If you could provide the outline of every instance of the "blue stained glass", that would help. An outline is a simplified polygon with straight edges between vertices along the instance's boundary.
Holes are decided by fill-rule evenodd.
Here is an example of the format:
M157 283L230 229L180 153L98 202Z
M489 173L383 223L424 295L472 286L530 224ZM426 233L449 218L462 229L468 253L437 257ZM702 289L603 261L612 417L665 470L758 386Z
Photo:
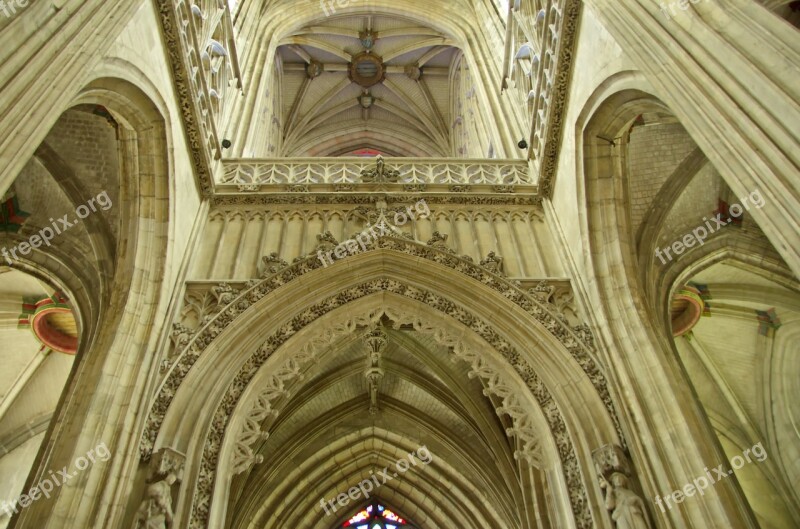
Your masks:
M342 528L357 529L410 529L408 522L377 501L374 501L356 513L346 522L341 526Z

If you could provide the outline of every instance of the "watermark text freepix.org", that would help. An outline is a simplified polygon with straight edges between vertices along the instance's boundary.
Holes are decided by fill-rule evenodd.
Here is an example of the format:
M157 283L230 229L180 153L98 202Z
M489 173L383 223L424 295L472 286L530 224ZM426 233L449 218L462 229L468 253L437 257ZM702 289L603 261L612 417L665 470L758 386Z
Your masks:
M0 0L0 10L7 18L11 18L17 14L18 7L20 10L29 6L30 0Z
M344 8L348 7L352 2L358 0L320 0L320 5L326 17L328 17L336 13L336 8L334 7Z
M69 467L65 466L62 470L55 472L49 470L49 477L40 480L38 484L27 493L22 495L10 503L4 501L0 503L0 515L7 515L10 517L14 513L18 513L20 509L24 509L43 496L48 499L55 488L60 487L99 460L104 462L110 460L111 454L105 443L104 442L87 452L86 456L81 456L76 459L74 463L77 471L73 473L69 473Z
M366 500L370 498L370 493L388 482L393 480L413 466L416 467L419 461L424 465L430 464L434 457L426 446L421 446L414 452L409 453L407 459L400 459L395 464L396 472L389 473L390 469L386 467L376 475L370 469L371 478L363 480L356 486L349 489L347 493L339 493L334 500L326 501L324 498L320 500L320 505L327 515L329 515L336 512L338 508L347 506L350 501L356 501L361 497Z
M430 209L423 198L413 206L407 206L405 210L395 211L393 224L387 223L382 217L380 221L373 225L369 226L353 238L343 241L332 250L325 252L321 250L316 254L325 267L334 262L334 256L338 259L342 259L348 255L352 255L365 251L372 242L382 236L393 233L397 234L401 233L398 227L417 217L425 219L431 214Z
M56 220L50 217L49 221L52 223L52 227L48 226L41 229L38 233L31 236L27 242L23 241L16 246L9 249L3 247L0 251L8 264L13 264L13 260L19 260L18 251L21 256L27 256L34 248L40 248L43 244L49 247L51 246L51 242L56 236L66 231L78 223L78 219L70 221L68 213ZM79 219L85 219L92 213L97 211L97 205L104 211L110 209L113 204L107 192L104 191L95 197L88 200L87 204L78 206L75 212Z
M757 189L748 195L740 198L740 204L734 204L729 207L727 212L729 216L725 219L722 218L723 213L719 212L710 220L706 217L702 218L706 225L700 225L684 236L681 241L675 241L671 246L667 246L663 248L656 248L655 255L660 260L662 265L666 263L664 254L669 262L673 259L670 250L676 255L682 254L686 248L692 248L697 242L702 246L709 235L722 228L741 216L745 210L749 210L750 206L749 202L758 209L764 206L765 201L759 190Z
M750 452L754 456L757 462L762 462L767 459L768 455L760 442L751 448L745 449L742 455L737 455L731 458L730 464L733 468L726 471L724 464L710 470L706 467L704 468L705 474L694 479L692 483L686 484L683 488L675 490L663 497L657 496L653 499L663 513L672 508L669 500L673 500L675 504L682 503L686 497L692 497L698 492L701 496L705 494L705 489L723 479L733 475L735 469L740 469L747 463L751 463Z

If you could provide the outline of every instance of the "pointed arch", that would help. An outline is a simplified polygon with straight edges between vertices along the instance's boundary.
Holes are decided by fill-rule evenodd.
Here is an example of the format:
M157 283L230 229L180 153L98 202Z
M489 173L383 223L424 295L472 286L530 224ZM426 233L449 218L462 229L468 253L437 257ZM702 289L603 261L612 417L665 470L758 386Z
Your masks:
M185 482L199 487L195 495L187 490L186 497L193 497L194 508L186 504L180 516L192 516L193 523L206 524L210 506L221 504L216 492L212 501L213 473L203 469L220 468L220 449L229 445L230 425L228 419L259 370L275 354L285 354L295 334L307 333L316 319L344 304L365 303L370 295L396 293L431 319L438 316L439 327L451 329L451 336L473 336L487 353L513 377L521 377L527 387L524 393L545 416L559 460L549 462L562 470L552 477L559 503L559 516L563 524L591 525L590 504L599 505L599 492L581 482L581 476L591 475L590 453L577 458L576 451L611 442L624 444L602 374L597 369L587 347L564 323L505 279L453 255L409 241L385 237L379 247L322 270L316 258L300 260L264 282L242 291L234 302L193 339L156 400L143 446L143 454L166 445L189 454L193 467ZM192 400L191 389L201 383L211 402L226 403L214 413L212 404ZM295 360L274 373L297 374L300 367ZM596 423L597 431L578 433L580 421ZM555 380L575 380L568 390ZM508 319L499 322L494 315L511 312ZM254 328L266 333L259 336L242 330ZM463 281L475 282L471 288L463 289ZM329 281L330 274L336 274L336 286ZM159 417L160 411L168 409L169 417ZM209 434L218 441L206 443ZM591 437L577 443L582 434ZM232 356L221 351L237 351Z

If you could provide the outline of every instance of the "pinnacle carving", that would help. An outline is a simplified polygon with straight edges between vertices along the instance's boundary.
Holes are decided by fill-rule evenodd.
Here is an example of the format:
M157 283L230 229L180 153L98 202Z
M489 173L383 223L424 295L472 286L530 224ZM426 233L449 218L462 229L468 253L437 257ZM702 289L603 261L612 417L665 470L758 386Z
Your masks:
M370 404L369 411L370 415L375 415L379 412L378 401L379 385L385 374L382 364L382 356L388 344L387 336L385 332L382 328L378 327L368 332L364 337L364 341L368 347L368 354L367 367L363 375L367 381Z
M384 157L378 154L375 169L365 169L361 171L361 176L364 183L397 183L401 173L397 170L386 168Z

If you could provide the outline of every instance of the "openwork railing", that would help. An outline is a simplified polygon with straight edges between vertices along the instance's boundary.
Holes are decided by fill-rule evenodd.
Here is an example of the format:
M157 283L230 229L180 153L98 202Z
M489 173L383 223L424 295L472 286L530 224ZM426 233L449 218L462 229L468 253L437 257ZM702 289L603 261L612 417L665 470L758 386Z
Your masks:
M524 107L530 128L529 153L542 195L550 195L561 134L562 121L571 69L577 21L581 6L580 0L531 0L524 2L511 3L508 14L508 40L504 62L503 87L508 90L519 105Z
M468 160L464 161L420 158L393 158L383 159L355 157L351 158L265 159L260 160L246 159L225 160L222 184L257 185L302 185L325 184L340 185L374 183L417 185L532 185L527 162L523 160Z
M162 32L167 46L174 84L183 110L182 117L188 137L191 154L204 194L209 195L213 190L212 174L214 161L222 158L222 146L219 134L225 101L232 100L232 81L236 80L237 89L243 88L230 9L227 2L216 0L157 0Z

